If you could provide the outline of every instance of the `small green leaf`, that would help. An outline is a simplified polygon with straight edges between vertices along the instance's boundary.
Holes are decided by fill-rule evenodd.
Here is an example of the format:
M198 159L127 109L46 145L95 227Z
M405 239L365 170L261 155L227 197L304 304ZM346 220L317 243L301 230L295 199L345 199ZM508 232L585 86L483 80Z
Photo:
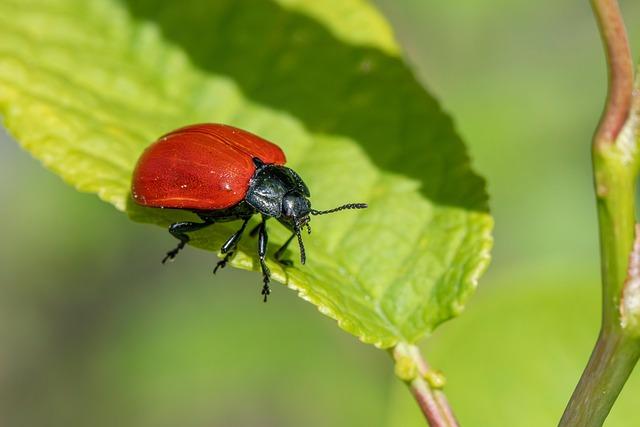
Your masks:
M165 210L143 209L129 202L131 172L142 149L166 131L195 122L223 122L242 127L278 143L286 151L290 164L311 187L313 207L324 210L346 202L368 202L371 208L314 218L312 236L305 236L309 264L284 269L269 259L274 279L286 284L361 340L382 347L418 340L440 323L460 313L489 260L492 227L483 180L471 171L465 150L450 121L402 61L388 25L375 9L362 0L281 0L277 1L137 0L0 0L0 110L6 127L26 149L79 190L95 193L138 221L166 225L189 214ZM215 251L240 224L226 223L193 234L193 245ZM245 238L232 265L256 271L255 241ZM271 220L269 253L287 238L287 231ZM297 249L290 250L289 257L297 261ZM261 280L256 276L256 299ZM168 248L158 248L159 259Z

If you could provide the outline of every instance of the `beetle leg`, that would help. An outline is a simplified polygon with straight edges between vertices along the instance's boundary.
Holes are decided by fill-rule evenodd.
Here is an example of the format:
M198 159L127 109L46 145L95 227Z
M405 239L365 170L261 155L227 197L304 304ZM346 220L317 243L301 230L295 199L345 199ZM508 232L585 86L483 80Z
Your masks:
M289 266L293 265L293 261L285 259L281 259L281 258L289 245L296 235L296 233L293 233L283 245L278 249L274 255L275 259L281 264L285 266Z
M184 222L179 222L171 224L169 228L170 234L181 241L174 250L168 251L162 261L163 265L168 260L173 260L180 250L189 242L190 238L186 233L199 230L205 227L212 225L214 221L206 221L203 223L199 223L186 221Z
M264 302L266 302L267 298L270 293L269 280L270 282L270 272L265 262L266 252L267 252L268 238L266 227L266 218L263 216L261 224L260 224L258 240L258 252L263 278L263 287L261 293L264 297Z
M224 258L217 263L215 269L214 267L213 273L215 274L219 268L224 268L234 253L250 218L251 217L244 219L243 223L240 229L230 236L225 243L221 246L221 253L225 254Z

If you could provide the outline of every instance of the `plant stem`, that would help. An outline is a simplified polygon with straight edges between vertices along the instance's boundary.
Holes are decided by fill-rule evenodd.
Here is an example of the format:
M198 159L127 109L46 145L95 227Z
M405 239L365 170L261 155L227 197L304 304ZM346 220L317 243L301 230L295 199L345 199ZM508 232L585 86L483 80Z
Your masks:
M410 389L427 421L431 427L458 427L457 421L445 395L441 388L444 384L443 378L431 370L416 346L400 343L392 351L392 355L396 363L396 375L405 382Z
M629 337L616 331L609 331L602 329L593 352L578 385L560 422L560 426L601 426L603 423L636 363L640 355L638 342L635 338Z
M595 143L600 144L613 143L628 116L631 105L631 95L633 88L633 64L627 36L623 20L616 0L591 0L592 7L599 27L605 50L607 60L609 79L609 87L605 109L595 135Z
M609 75L609 89L604 112L594 136L592 153L599 227L602 279L602 324L599 336L589 361L561 419L560 426L601 426L640 356L640 342L636 328L636 312L626 313L634 322L621 322L621 314L625 306L623 298L638 298L636 287L623 294L625 284L636 279L637 269L630 269L630 259L639 258L633 251L635 230L635 194L638 169L637 138L637 103L633 90L633 70L627 37L619 8L615 0L591 0L606 50Z

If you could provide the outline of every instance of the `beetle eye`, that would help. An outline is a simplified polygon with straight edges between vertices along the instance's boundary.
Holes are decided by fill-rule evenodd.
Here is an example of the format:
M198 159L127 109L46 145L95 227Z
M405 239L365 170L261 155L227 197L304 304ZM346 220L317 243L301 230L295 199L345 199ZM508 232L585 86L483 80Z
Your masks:
M296 192L288 194L283 198L283 216L291 218L296 218L300 221L303 221L303 218L308 217L311 210L310 204L308 200L303 196Z
M283 204L282 208L283 214L286 217L293 217L294 215L294 202L293 198L289 195L288 195L283 198Z

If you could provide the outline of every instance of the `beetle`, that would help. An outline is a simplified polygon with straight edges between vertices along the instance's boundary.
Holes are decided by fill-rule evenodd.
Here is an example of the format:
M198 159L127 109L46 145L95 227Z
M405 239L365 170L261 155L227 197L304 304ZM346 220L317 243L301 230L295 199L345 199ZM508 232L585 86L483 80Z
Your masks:
M161 263L174 259L190 240L188 233L196 231L217 223L238 220L242 221L240 228L227 239L220 250L224 256L216 265L213 272L226 266L233 255L251 217L258 213L261 217L260 223L250 232L251 236L258 235L257 248L263 280L262 294L266 303L269 293L270 272L265 262L268 240L266 224L268 219L275 218L293 233L276 252L274 256L277 261L285 265L291 265L290 261L281 258L293 239L297 236L301 264L305 264L306 256L301 231L305 227L310 234L310 215L323 215L347 209L362 209L368 206L364 203L349 203L324 211L312 209L309 199L310 191L300 176L293 170L285 166L286 160L285 154L277 145L247 131L224 124L197 124L180 128L164 135L146 149L139 158L133 174L131 192L134 202L145 207L188 210L196 214L203 222L181 221L169 225L169 233L179 240L177 247L167 252Z

